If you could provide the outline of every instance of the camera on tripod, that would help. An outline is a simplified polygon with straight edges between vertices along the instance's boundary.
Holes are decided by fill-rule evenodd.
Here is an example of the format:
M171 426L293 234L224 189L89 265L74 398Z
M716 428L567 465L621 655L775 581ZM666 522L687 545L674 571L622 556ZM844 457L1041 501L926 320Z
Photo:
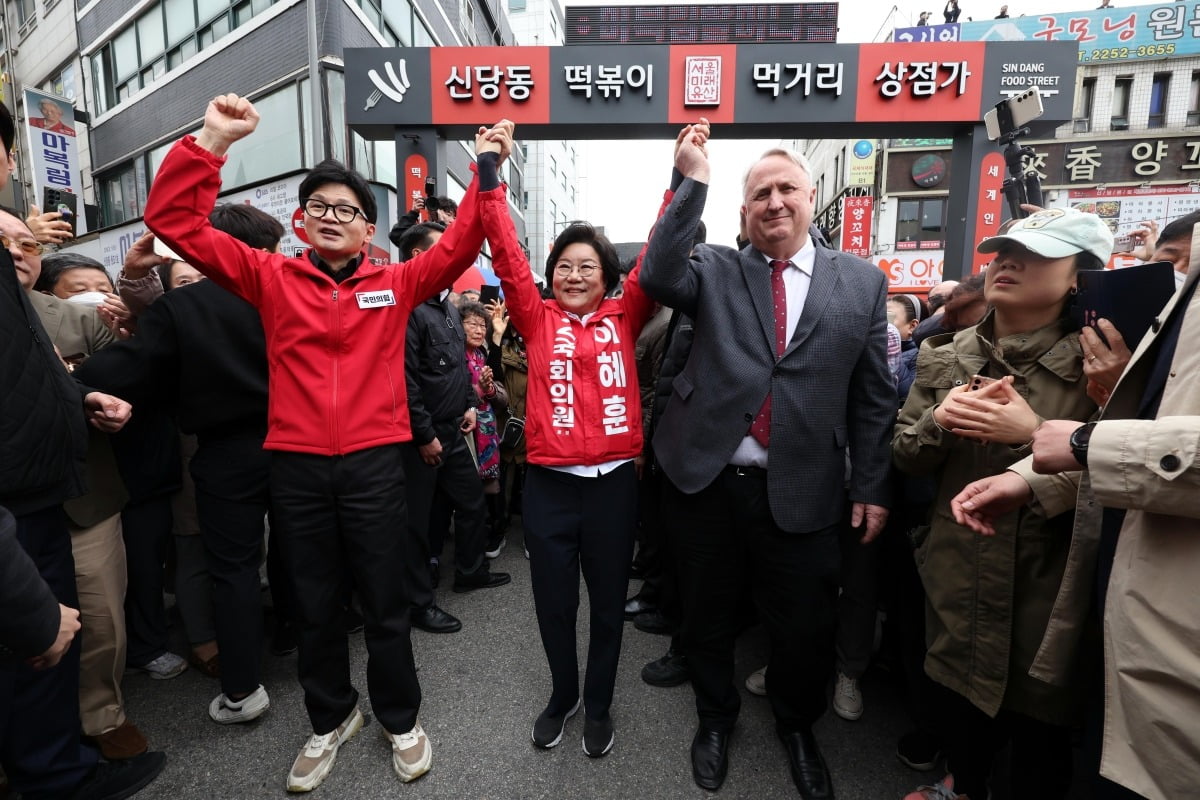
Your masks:
M1041 117L1044 112L1040 94L1037 88L1033 87L999 103L984 116L988 137L1002 147L1008 174L1003 183L1003 190L1013 219L1021 219L1029 214L1020 207L1025 204L1041 206L1043 202L1040 180L1036 169L1024 167L1023 159L1035 157L1034 149L1018 144L1018 137L1030 135L1029 123Z

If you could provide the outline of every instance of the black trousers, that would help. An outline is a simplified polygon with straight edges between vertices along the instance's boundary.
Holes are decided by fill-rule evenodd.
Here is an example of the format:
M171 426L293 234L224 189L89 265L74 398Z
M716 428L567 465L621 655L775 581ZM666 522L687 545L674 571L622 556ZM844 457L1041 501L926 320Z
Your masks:
M993 719L960 694L938 684L937 704L947 723L945 743L949 768L954 776L954 792L984 799L990 795L987 784L998 756L1006 745L1011 745L1011 774L1021 796L1037 800L1063 800L1071 789L1073 760L1070 729L1045 723L1004 709Z
M335 729L356 707L359 697L350 680L348 644L343 617L348 570L361 600L368 654L367 679L372 708L386 731L402 734L414 728L421 699L410 638L409 593L405 565L418 549L397 533L405 529L405 495L401 445L387 445L336 457L275 451L272 455L270 485L274 524L278 526L296 594L299 649L299 677L314 732L322 735Z
M260 683L260 663L263 631L259 566L262 560L264 522L269 506L270 455L262 449L262 437L202 439L189 467L195 486L197 514L206 553L206 563L212 582L213 615L220 654L222 691L229 696L253 692Z
M782 531L774 522L768 505L766 470L728 467L707 488L688 496L666 479L664 514L678 552L679 584L683 610L681 644L687 657L701 726L717 730L731 730L740 709L740 696L733 683L735 639L738 633L738 601L745 574L750 578L755 604L772 646L766 685L779 733L787 734L808 728L826 711L826 688L834 665L834 626L839 564L838 525L801 535Z
M623 610L634 543L637 508L635 467L631 461L600 477L581 477L530 464L526 472L523 519L538 626L552 676L552 693L548 708L553 715L567 712L579 697L576 626L579 606L579 582L581 569L588 593L590 612L590 633L583 696L586 715L597 720L607 717L612 702L624 624Z
M170 493L129 503L122 512L122 533L126 548L128 581L125 603L127 634L127 660L130 665L141 666L167 652L169 643L168 623L163 599L165 566L171 539L173 519Z
M13 789L28 800L67 797L97 763L98 751L81 741L79 708L80 642L86 631L80 631L58 665L48 670L34 670L22 663L0 662L0 761ZM66 518L60 505L16 518L18 539L61 604L78 609L73 556Z
M434 605L435 599L427 565L430 558L439 554L431 552L431 512L438 492L446 498L455 511L454 520L456 570L464 574L478 570L483 564L486 541L487 508L477 466L462 435L454 435L444 442L440 466L434 467L423 462L416 444L408 443L401 446L403 451L408 515L407 536L421 545L423 556L406 564L414 608L421 609Z

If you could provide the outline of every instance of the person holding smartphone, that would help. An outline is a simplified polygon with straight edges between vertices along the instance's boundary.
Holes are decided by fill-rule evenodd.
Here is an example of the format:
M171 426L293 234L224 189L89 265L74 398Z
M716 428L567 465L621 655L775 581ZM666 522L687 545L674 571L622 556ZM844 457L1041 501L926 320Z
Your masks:
M1014 774L1021 774L1024 794L1037 798L1064 798L1071 784L1071 725L1077 722L1085 676L1072 672L1051 683L1031 677L1029 671L1048 625L1082 625L1085 620L1052 618L1052 609L1069 562L1071 515L1048 518L1038 510L1026 507L995 520L996 536L982 539L950 516L950 500L973 480L1001 472L1027 454L1035 431L1044 419L1088 420L1098 408L1088 393L1080 340L1067 312L1079 269L1101 269L1111 255L1112 234L1099 217L1072 209L1041 210L1015 223L1005 234L984 240L977 250L996 254L985 272L985 294L991 308L979 323L961 331L930 337L918 355L916 377L896 425L892 460L906 474L934 476L938 486L929 524L913 532L917 567L927 594L925 672L939 685L938 706L947 727L942 733L953 773L936 786L921 787L907 798L988 797L987 781L997 754L1011 742Z

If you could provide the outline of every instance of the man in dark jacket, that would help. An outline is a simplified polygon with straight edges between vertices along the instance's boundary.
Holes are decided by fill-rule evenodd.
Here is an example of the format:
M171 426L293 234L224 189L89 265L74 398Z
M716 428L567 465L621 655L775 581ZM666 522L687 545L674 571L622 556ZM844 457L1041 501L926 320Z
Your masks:
M429 564L431 553L429 522L436 492L445 496L455 508L455 591L497 587L511 582L508 573L492 573L485 558L487 509L477 465L463 435L475 427L475 398L466 367L465 335L459 310L448 299L448 289L412 309L406 333L405 375L413 440L403 446L408 511L407 535L421 547L425 558L408 560L407 567L413 588L412 625L432 633L450 633L459 630L462 623L436 605ZM434 246L445 228L440 223L421 223L409 228L399 242L403 262Z
M246 722L261 716L269 706L269 696L259 680L262 621L258 567L261 562L263 521L269 507L269 453L262 448L267 422L267 370L265 341L260 317L254 307L211 281L204 280L170 291L151 304L139 317L139 335L106 349L80 368L82 377L138 402L167 406L177 414L181 431L198 436L198 448L190 463L196 487L196 506L213 588L213 609L220 655L222 693L209 705L209 717L222 724ZM212 225L259 249L276 252L285 229L275 218L249 205L224 203L210 214ZM126 269L137 269L158 261L148 237L135 244L126 259Z
M70 539L62 504L85 491L84 467L87 441L87 421L103 430L118 431L130 417L131 407L124 400L84 388L72 379L53 347L17 276L28 271L24 255L39 255L42 246L31 237L14 241L5 236L0 251L0 360L0 464L0 503L15 515L17 539L61 605L78 607ZM74 643L56 666L37 671L27 664L0 664L0 762L13 788L29 800L48 796L127 797L149 783L161 770L165 759L162 753L147 753L127 761L99 763L96 749L80 741L79 692L79 646ZM16 128L6 107L0 104L0 133L8 169L0 169L0 188L15 166L12 149ZM15 611L6 602L0 616L12 616Z

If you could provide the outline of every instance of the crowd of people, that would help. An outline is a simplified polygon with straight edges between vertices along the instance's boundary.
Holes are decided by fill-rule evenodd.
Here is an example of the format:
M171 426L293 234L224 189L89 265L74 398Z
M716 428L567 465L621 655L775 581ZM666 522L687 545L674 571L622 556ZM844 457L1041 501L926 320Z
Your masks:
M426 221L409 211L390 230L402 261L380 266L364 256L379 215L366 179L334 160L315 165L298 187L309 251L282 255L280 222L250 206L217 204L224 153L259 123L253 104L234 94L210 101L199 134L182 138L163 159L146 204L147 234L131 248L115 284L101 265L69 250L42 255L62 234L53 215L0 213L0 279L4 284L0 490L0 765L23 798L127 798L154 780L165 761L125 712L120 682L127 667L164 681L194 667L221 682L207 712L215 724L246 724L269 712L260 570L266 560L274 610L273 652L295 651L310 729L285 780L289 792L315 790L365 721L350 671L348 633L365 632L369 705L388 739L395 776L408 783L432 768L410 630L452 635L463 623L436 604L445 539L453 538L453 592L503 588L512 576L491 569L518 515L550 681L545 707L529 716L534 747L557 747L580 711L584 754L600 759L617 745L615 688L625 622L671 637L667 652L640 673L654 687L692 683L697 717L689 756L696 785L715 792L724 783L741 702L733 651L748 617L763 624L771 653L745 687L768 698L796 791L807 800L833 799L836 784L812 728L828 709L853 722L865 710L860 681L877 654L876 626L886 608L887 642L907 686L913 723L896 754L913 769L946 771L905 800L985 799L1002 754L1029 797L1064 798L1074 785L1101 799L1186 797L1200 779L1198 602L1189 590L1197 538L1200 433L1190 350L1176 344L1196 326L1191 216L1142 235L1146 260L1170 260L1183 281L1142 342L1126 342L1106 319L1081 330L1070 313L1080 272L1105 268L1114 237L1099 217L1072 209L1035 209L977 246L993 258L986 272L918 294L890 294L882 271L828 245L813 224L815 190L805 157L774 148L748 166L737 247L706 242L703 218L710 174L707 120L683 127L675 143L669 188L642 251L627 265L596 226L572 222L554 240L539 287L509 212L498 169L514 146L510 121L477 130L477 172L460 203L436 197ZM451 291L487 242L503 294ZM190 653L171 652L163 596L166 564ZM589 634L582 683L576 645L581 575L588 594ZM0 105L0 135L11 166L14 122Z

